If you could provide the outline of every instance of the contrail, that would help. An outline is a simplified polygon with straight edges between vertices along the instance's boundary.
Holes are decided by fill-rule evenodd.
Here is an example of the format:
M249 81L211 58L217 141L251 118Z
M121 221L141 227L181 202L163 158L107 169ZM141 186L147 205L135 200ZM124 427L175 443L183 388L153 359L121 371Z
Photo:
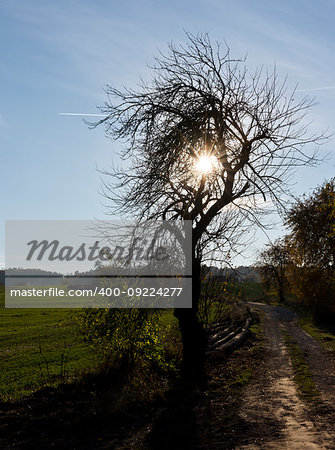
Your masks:
M104 114L100 114L82 113L71 113L61 112L57 114L59 115L68 116L80 116L97 117L105 117L108 115Z
M335 86L326 86L324 87L312 88L302 89L298 89L294 92L304 92L309 91L307 92L314 91L327 90L331 90L335 89Z

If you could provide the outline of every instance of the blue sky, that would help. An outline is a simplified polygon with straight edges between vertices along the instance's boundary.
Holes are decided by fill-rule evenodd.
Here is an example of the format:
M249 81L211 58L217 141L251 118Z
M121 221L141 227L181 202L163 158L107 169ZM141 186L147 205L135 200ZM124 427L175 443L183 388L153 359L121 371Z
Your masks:
M96 107L105 101L104 84L135 86L140 75L145 79L151 75L147 66L159 48L164 50L168 41L185 42L184 30L192 32L209 32L212 39L220 41L226 40L236 58L247 55L247 63L251 68L261 65L271 68L276 64L279 75L289 77L288 86L299 84L300 95L307 94L314 96L318 102L310 115L312 130L319 131L328 127L331 132L335 132L335 60L334 56L335 36L333 25L335 17L335 2L331 0L282 2L236 0L232 2L216 0L198 1L91 1L81 0L49 2L33 0L10 1L2 0L0 4L0 41L2 61L0 67L0 146L1 184L0 267L4 265L4 219L82 219L103 218L106 210L101 193L101 182L96 167L109 169L120 144L109 142L105 137L103 129L89 130L79 117L59 116L59 112L98 113ZM299 195L314 188L324 180L334 175L335 159L334 137L321 148L321 155L329 153L328 161L317 168L298 170L294 192ZM253 249L262 246L266 238L260 236ZM249 263L253 253L250 248L246 262L239 258L238 263ZM273 237L282 231L279 225L269 236Z

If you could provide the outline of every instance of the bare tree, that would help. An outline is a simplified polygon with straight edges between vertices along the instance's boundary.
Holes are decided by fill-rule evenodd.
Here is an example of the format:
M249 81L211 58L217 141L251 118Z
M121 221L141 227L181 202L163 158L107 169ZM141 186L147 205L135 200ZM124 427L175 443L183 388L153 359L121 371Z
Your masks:
M187 44L178 46L169 45L169 51L156 58L152 71L153 75L150 83L141 82L137 89L119 89L107 85L108 101L100 109L107 116L93 125L105 124L108 137L125 141L122 157L131 161L127 168L113 171L111 184L106 184L106 194L113 202L113 213L136 216L140 220L149 219L192 220L193 278L193 309L175 309L175 314L179 321L183 340L183 373L187 378L202 379L204 375L205 337L197 318L200 289L200 266L204 252L211 243L234 238L234 234L228 232L231 215L237 225L242 216L257 220L256 212L261 210L261 203L268 199L278 203L282 193L286 193L288 178L296 166L316 164L316 155L303 152L306 144L321 143L323 135L308 135L304 118L313 103L308 97L296 102L294 92L287 92L285 82L279 82L275 70L272 74L258 69L253 75L247 70L244 60L232 60L228 46L222 51L219 44L212 44L208 35L187 35ZM234 226L235 233L241 228Z

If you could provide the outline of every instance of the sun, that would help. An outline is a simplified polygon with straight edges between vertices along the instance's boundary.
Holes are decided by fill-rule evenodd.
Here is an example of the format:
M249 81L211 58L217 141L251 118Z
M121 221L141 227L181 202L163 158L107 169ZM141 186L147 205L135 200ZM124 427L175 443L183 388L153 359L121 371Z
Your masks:
M195 168L195 172L199 174L200 175L208 175L212 174L215 170L218 164L218 162L217 158L213 155L210 155L204 154L197 157L194 164Z

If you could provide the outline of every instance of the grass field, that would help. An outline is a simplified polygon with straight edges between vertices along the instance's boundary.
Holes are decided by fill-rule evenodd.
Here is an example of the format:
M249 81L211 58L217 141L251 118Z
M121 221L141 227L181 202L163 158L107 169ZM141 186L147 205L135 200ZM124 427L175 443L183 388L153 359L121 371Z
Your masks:
M4 309L4 289L0 287L0 353L1 361L0 384L0 400L7 400L20 397L47 385L53 385L70 379L83 370L87 370L98 363L97 357L90 347L82 341L77 334L75 325L71 319L71 311L64 309L57 310L47 309Z
M16 399L29 394L45 386L54 386L64 381L70 381L77 377L80 373L89 371L99 364L99 356L77 335L77 329L72 319L73 310L61 309L5 309L5 289L0 287L0 356L1 360L0 383L0 401ZM238 287L243 293L244 299L259 299L260 287L259 283L241 283ZM171 325L174 329L178 329L177 321L171 310L163 312L162 318L165 324Z
M264 294L262 290L262 286L260 282L248 281L244 281L246 282L240 282L236 283L236 287L241 294L242 298L247 301L259 301L264 295Z

